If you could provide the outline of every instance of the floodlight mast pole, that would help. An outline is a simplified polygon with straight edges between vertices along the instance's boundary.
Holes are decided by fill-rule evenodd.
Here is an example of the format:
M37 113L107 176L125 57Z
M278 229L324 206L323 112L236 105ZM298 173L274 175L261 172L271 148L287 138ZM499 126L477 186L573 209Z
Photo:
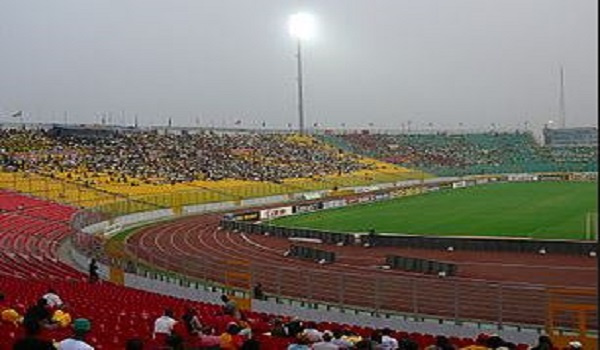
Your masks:
M564 83L564 70L562 64L560 67L560 92L559 99L560 127L565 128L566 126L566 106L565 102Z
M297 58L297 82L298 104L299 131L300 135L305 133L304 120L304 105L303 82L303 72L302 55L302 51L301 38L297 37L297 52L296 56Z

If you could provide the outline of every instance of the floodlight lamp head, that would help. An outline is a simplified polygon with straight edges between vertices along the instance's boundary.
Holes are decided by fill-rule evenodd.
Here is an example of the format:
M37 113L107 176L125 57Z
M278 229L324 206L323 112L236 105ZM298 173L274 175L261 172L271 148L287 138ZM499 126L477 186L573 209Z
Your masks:
M316 24L315 18L311 14L305 13L297 13L289 17L289 32L292 37L299 40L307 40L313 38L315 34Z

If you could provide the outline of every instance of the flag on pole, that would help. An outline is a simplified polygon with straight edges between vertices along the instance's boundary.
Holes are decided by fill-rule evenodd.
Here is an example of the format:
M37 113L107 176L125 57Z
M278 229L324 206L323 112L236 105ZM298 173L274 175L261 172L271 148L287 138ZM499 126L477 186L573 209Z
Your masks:
M24 111L20 110L16 112L11 115L11 117L16 118L22 117L23 116L23 112Z
M234 124L237 125L241 125L242 121L240 120L236 120Z

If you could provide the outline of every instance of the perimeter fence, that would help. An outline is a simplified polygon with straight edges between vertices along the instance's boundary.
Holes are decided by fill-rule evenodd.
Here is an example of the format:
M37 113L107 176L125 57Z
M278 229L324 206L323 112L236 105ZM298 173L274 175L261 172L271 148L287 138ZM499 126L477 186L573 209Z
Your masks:
M123 244L128 256L108 258L108 264L128 272L155 279L167 280L182 286L197 288L207 285L231 288L243 295L251 296L247 281L237 284L228 279L228 275L250 275L250 285L260 282L266 292L272 299L284 301L292 300L308 307L341 310L350 313L367 313L373 315L401 315L415 320L432 319L460 324L493 324L499 327L522 327L543 328L548 318L548 307L553 291L545 286L525 283L493 282L460 278L398 274L384 270L366 273L356 272L335 264L296 267L269 261L230 264L232 258L212 256L210 252L198 252L165 251L157 248L130 244ZM564 288L567 292L563 302L591 305L597 305L597 293L594 289L578 288ZM578 315L568 311L554 316L554 324L556 328L572 329ZM597 307L585 315L585 328L597 332ZM92 245L86 255L94 255ZM77 245L81 248L86 245L80 241Z

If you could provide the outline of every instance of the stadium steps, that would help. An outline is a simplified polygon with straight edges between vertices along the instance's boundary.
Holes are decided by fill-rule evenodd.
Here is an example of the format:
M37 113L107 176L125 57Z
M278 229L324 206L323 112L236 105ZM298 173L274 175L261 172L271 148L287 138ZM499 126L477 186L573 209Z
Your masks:
M57 250L60 242L72 233L69 223L69 219L76 209L55 203L40 200L10 192L0 191L0 207L12 210L0 212L0 271L3 275L24 276L31 278L58 278L81 279L82 275L71 267L59 262Z

